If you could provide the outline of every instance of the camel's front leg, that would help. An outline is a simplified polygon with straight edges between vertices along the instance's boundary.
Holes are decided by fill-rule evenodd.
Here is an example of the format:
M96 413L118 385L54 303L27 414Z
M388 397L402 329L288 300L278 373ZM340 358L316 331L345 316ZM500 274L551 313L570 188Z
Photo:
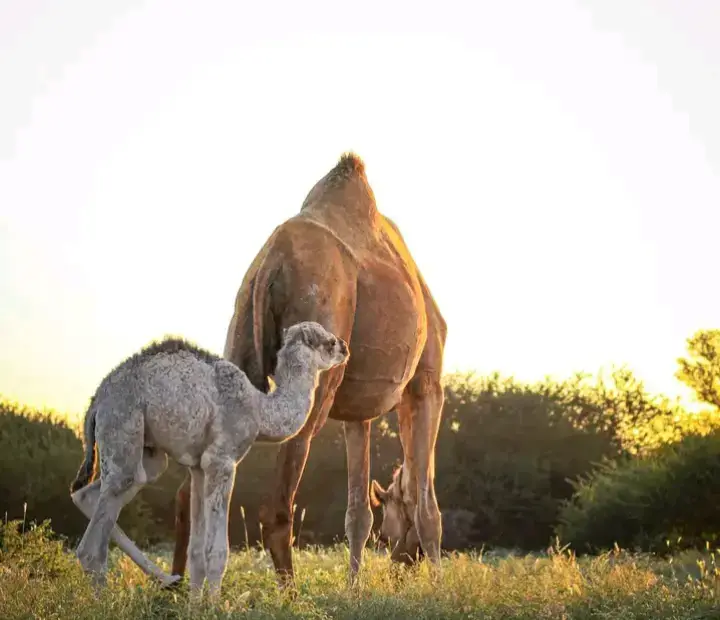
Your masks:
M344 427L347 457L348 477L348 501L345 522L345 531L349 542L350 552L350 564L349 581L351 586L355 585L362 560L362 553L370 534L373 522L373 516L369 500L369 480L370 468L369 457L370 433L371 429L369 421L361 422L345 422Z
M205 567L209 594L212 599L217 599L220 593L221 584L227 565L229 553L228 530L229 505L234 483L236 464L232 459L203 456L203 465L205 480L204 510L205 516Z
M313 435L324 423L332 406L335 392L342 379L344 367L335 367L321 375L316 389L314 406L304 428L291 439L282 444L276 458L274 490L263 502L260 508L260 521L262 525L265 545L269 550L279 579L280 587L294 593L294 571L292 557L292 538L294 515L294 500L308 456Z

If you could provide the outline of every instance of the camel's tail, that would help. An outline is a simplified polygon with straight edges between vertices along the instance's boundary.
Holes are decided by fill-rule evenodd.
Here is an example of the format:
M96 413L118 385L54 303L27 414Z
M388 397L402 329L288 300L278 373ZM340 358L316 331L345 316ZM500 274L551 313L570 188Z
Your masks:
M79 469L75 479L70 488L72 494L88 484L92 478L95 466L95 447L96 441L95 437L96 417L96 408L91 404L84 421L84 433L85 451L84 460Z
M270 389L268 377L273 371L273 361L271 357L280 348L280 344L277 340L277 327L275 323L275 318L271 310L271 293L270 288L273 283L276 288L281 286L278 280L282 265L282 259L270 253L264 258L254 282L252 305L254 347L262 388L266 393Z

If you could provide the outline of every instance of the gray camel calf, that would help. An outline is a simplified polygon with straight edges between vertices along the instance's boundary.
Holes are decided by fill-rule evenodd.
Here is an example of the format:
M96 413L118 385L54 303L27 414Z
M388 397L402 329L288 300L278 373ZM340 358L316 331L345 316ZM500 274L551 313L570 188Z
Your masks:
M347 344L314 322L301 322L286 329L274 376L276 389L268 395L256 389L236 365L177 338L154 343L122 362L104 378L92 399L84 421L85 458L72 485L72 500L91 519L76 552L85 571L93 574L98 585L104 583L110 537L143 569L168 584L175 580L149 561L116 525L120 511L146 483L156 480L166 469L168 455L190 469L192 482L191 531L189 546L190 588L200 593L206 578L211 595L218 594L228 559L228 513L236 466L256 441L283 442L301 430L312 407L320 372L347 362L349 355ZM88 485L95 468L95 444L99 454L99 479Z

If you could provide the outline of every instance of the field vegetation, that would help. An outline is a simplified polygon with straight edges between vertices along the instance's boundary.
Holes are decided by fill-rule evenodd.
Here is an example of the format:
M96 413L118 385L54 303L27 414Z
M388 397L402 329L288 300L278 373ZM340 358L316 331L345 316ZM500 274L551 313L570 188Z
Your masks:
M347 486L342 428L330 421L316 438L297 499L295 536L299 595L293 602L276 589L271 563L261 547L257 511L271 479L276 447L256 446L239 468L231 510L230 539L234 549L220 606L189 609L185 591L160 592L117 550L112 551L110 587L96 597L71 553L88 522L69 500L68 486L82 458L80 431L55 412L37 411L3 400L0 410L0 618L165 618L266 617L379 618L430 617L525 618L720 618L716 558L720 524L720 330L706 330L689 337L687 356L678 361L678 377L694 390L705 409L691 413L665 396L650 394L630 370L621 367L605 377L578 376L529 384L502 376L451 375L445 381L446 404L437 447L437 492L443 516L445 554L441 584L432 583L424 566L410 571L391 566L385 550L369 547L360 591L351 593L345 585L348 553L342 538ZM175 492L185 473L174 464L162 479L144 490L121 514L120 525L141 545L169 567ZM385 485L401 455L393 413L373 425L372 475Z

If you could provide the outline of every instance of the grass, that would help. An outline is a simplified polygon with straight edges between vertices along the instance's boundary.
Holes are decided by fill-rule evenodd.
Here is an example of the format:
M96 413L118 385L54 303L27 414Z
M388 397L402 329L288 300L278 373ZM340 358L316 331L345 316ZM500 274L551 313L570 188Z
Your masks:
M392 567L386 553L367 551L361 588L354 594L345 586L349 552L343 545L295 552L299 595L294 602L277 590L269 556L259 548L233 553L227 570L220 605L189 606L186 591L161 592L118 549L112 549L108 587L97 596L67 546L52 538L48 525L24 528L19 521L0 527L0 616L3 620L69 618L73 620L95 619L326 618L392 618L574 619L698 619L720 618L720 576L713 553L687 553L662 561L646 555L629 554L620 550L590 558L577 558L565 549L551 549L547 554L522 556L506 555L455 554L444 559L440 584L432 583L425 565L411 570ZM168 570L171 553L155 549L150 555Z

